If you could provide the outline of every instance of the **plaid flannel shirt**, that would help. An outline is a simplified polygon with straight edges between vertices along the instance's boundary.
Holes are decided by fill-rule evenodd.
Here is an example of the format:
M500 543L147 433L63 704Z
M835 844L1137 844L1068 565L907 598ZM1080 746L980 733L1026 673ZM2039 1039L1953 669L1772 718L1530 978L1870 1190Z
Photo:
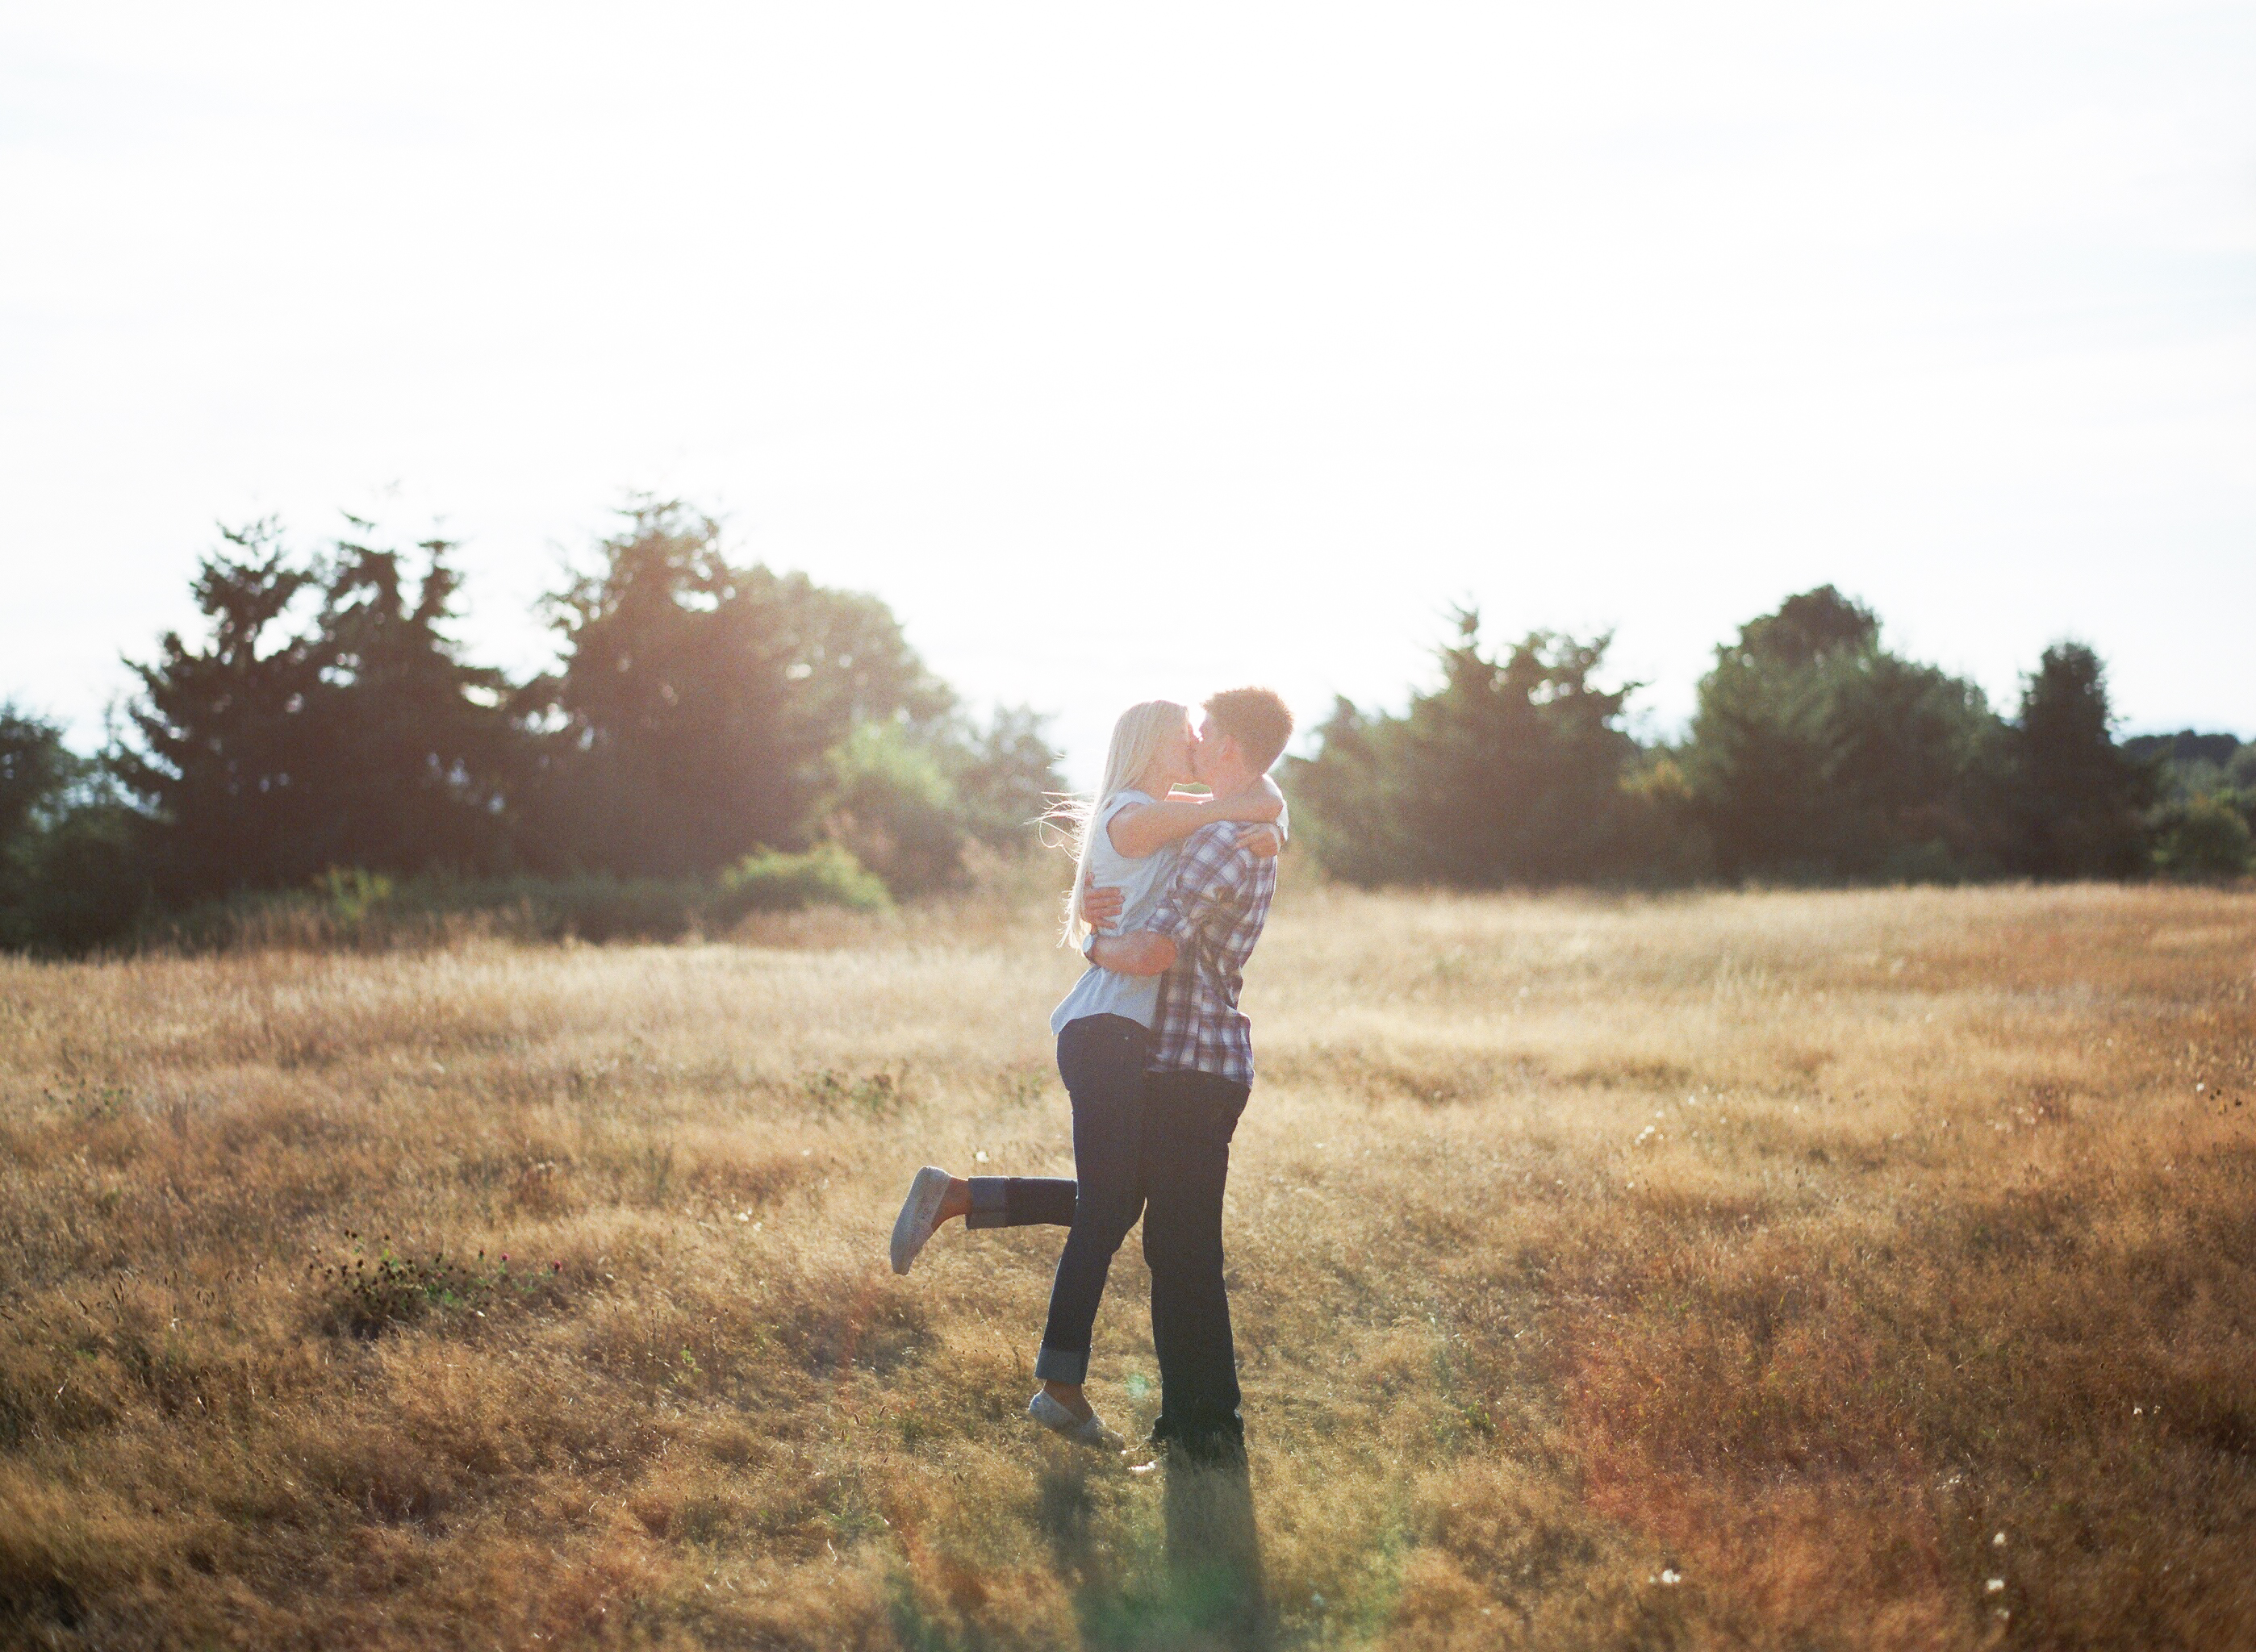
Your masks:
M1232 821L1204 826L1185 840L1167 889L1142 929L1166 935L1177 945L1177 959L1162 977L1148 1070L1206 1072L1249 1086L1254 1075L1249 1019L1237 1009L1243 968L1261 935L1276 883L1276 860L1255 855L1239 844L1248 827Z

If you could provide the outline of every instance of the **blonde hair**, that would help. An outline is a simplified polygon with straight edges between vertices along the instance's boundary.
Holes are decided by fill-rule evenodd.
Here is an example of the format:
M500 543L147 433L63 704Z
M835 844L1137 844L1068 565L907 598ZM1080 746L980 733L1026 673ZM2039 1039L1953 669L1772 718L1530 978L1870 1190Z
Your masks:
M1059 944L1080 948L1091 931L1082 910L1083 888L1088 876L1095 833L1090 830L1097 815L1115 794L1132 786L1151 765L1168 735L1188 722L1188 707L1176 702L1155 700L1133 705L1121 714L1112 732L1099 789L1094 798L1061 798L1045 819L1062 827L1061 846L1074 854L1075 864L1073 883L1067 895Z

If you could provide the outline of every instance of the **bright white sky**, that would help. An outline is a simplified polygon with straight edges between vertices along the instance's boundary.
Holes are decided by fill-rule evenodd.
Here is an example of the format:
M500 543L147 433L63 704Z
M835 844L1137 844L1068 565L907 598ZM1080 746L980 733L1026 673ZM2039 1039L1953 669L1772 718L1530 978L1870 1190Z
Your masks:
M341 508L462 538L475 645L518 670L544 658L530 603L630 488L681 495L726 517L740 554L885 596L930 663L970 696L1047 707L1085 780L1119 706L1264 678L1319 721L1335 692L1393 704L1426 676L1452 601L1477 601L1492 632L1612 627L1652 732L1680 724L1715 643L1788 592L1830 580L1877 607L1896 646L1970 673L2004 701L2048 640L2074 633L2101 649L2130 727L2256 728L2256 7L2234 4L1944 3L1176 6L0 4L0 689L95 735L130 654L189 616L185 585L215 523L278 512L306 543L336 531Z

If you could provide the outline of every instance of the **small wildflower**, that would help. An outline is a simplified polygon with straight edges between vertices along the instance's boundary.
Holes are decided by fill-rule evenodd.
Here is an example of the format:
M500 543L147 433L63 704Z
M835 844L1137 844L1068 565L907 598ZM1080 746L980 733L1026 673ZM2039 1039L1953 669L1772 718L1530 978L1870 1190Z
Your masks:
M1664 1567L1659 1575L1659 1582L1665 1585L1674 1585L1681 1581L1682 1574L1673 1567Z
M984 1150L979 1150L975 1152L975 1162L982 1163L989 1163L989 1156Z
M2000 1548L2006 1546L2007 1539L2006 1531L2000 1530L1994 1535L1992 1541L1993 1546Z
M2002 1592L2006 1586L2005 1579L1999 1578L1993 1578L1987 1580L1985 1589L1987 1592L1994 1593Z

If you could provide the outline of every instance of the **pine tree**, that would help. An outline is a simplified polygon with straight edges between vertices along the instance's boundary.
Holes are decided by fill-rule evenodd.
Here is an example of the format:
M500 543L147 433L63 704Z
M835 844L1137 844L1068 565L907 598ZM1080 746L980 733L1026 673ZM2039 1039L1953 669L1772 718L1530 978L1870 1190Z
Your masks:
M1477 887L1600 878L1621 872L1625 803L1621 781L1638 749L1619 724L1631 685L1606 690L1595 683L1610 641L1531 632L1499 659L1483 651L1477 611L1459 614L1457 639L1440 650L1442 680L1439 689L1414 696L1405 716L1367 715L1343 699L1321 730L1318 755L1288 770L1293 793L1308 800L1317 851L1329 870L1359 882L1435 882Z
M307 778L317 765L305 707L323 691L321 641L292 610L318 585L312 569L295 564L280 544L278 526L269 521L222 532L224 546L203 557L191 588L199 609L210 622L211 640L201 648L167 632L153 662L132 664L142 690L130 715L139 742L122 764L124 777L154 817L155 880L167 898L180 899L293 882L321 868L303 850L319 812L308 797Z
M135 666L143 688L131 716L139 741L121 770L152 816L157 885L173 902L247 889L291 887L334 867L405 872L490 868L505 852L503 802L514 755L501 674L465 663L442 629L459 585L445 542L427 542L415 594L408 595L399 553L344 541L318 562L292 559L271 522L223 534L226 547L204 558L193 588L211 634L201 647L167 633L153 662Z
M1979 869L1981 842L1971 780L1993 720L1978 689L1934 667L1903 659L1880 646L1879 622L1871 610L1827 586L1787 599L1777 611L1748 622L1736 643L1718 647L1716 664L1701 683L1690 739L1680 756L1694 807L1727 875L1819 879L1964 872Z
M623 531L601 545L601 563L552 600L568 654L562 671L530 686L524 702L529 714L550 730L542 742L532 839L543 864L673 876L716 870L757 847L798 847L809 840L834 775L829 755L857 723L897 721L922 732L949 713L954 697L909 648L891 611L875 597L824 588L800 574L734 566L723 552L718 524L672 502L638 501Z
M2005 861L2011 869L2028 875L2050 878L2135 876L2147 869L2151 851L2144 816L2157 795L2154 765L2134 759L2114 742L2104 666L2090 647L2065 641L2045 650L2038 670L2025 678L2020 714L2000 740Z

